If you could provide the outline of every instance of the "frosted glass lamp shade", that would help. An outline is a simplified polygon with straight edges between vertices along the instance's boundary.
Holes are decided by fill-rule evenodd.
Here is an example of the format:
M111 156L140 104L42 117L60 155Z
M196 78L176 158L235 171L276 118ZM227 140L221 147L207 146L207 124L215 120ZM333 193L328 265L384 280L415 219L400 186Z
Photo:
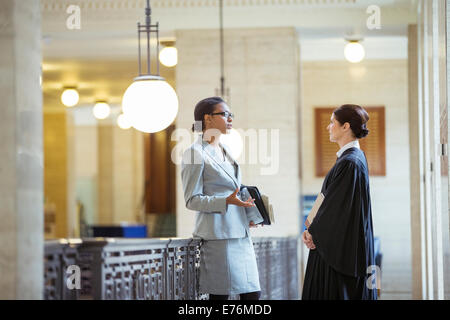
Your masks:
M177 50L175 47L165 47L164 49L160 51L159 55L159 59L162 64L167 67L174 67L177 63L178 59Z
M356 63L360 62L364 59L365 55L365 50L363 46L358 42L354 41L350 41L345 47L344 52L345 57L348 61L352 63Z
M120 114L117 119L117 123L120 128L125 130L130 128L131 126L131 124L128 119L124 114Z
M94 107L93 109L93 113L96 118L99 119L106 119L110 114L111 110L109 105L105 102L97 102Z
M61 101L64 105L68 107L72 107L76 105L78 103L79 99L79 95L76 89L70 88L64 90L61 96Z
M175 120L178 110L178 99L175 91L163 78L155 76L141 76L136 78L134 82L128 87L123 96L122 103L122 110L134 128L142 132L151 133L160 131L166 128Z

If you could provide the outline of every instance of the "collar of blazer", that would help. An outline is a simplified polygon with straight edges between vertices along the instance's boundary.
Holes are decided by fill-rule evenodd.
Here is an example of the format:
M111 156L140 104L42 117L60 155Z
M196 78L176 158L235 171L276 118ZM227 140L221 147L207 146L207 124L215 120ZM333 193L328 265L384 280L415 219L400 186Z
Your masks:
M206 141L202 139L204 138L200 135L198 140L201 144L207 155L211 158L212 158L215 163L231 178L238 188L240 188L240 184L237 178L238 176L239 178L239 169L240 169L238 164L232 157L227 147L220 143L219 144L224 150L226 154L226 156L228 156L232 162L236 167L236 173L237 177L233 175L231 175L215 157L211 152L213 151L213 147Z

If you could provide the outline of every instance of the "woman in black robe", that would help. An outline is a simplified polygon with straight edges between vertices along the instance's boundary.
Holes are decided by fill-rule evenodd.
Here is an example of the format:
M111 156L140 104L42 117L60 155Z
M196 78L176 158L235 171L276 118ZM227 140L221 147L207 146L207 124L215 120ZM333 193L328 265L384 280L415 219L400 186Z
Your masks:
M303 243L310 249L305 276L302 296L302 300L348 300L352 299L365 300L377 300L377 288L373 285L372 266L375 266L373 231L370 196L368 167L365 155L359 148L358 139L365 137L368 133L366 126L369 117L367 113L362 107L355 105L343 105L334 111L327 129L330 135L330 141L338 143L340 147L336 163L326 176L321 191L324 195L324 199L312 223L302 236Z

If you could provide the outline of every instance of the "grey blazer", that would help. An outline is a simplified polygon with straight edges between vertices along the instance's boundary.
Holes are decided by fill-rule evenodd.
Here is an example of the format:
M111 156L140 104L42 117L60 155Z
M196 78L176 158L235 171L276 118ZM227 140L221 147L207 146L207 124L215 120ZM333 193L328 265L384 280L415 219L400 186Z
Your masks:
M195 143L194 143L184 152L182 160L181 173L185 202L188 209L197 211L194 231L192 235L206 240L240 238L246 237L249 233L249 220L255 214L259 214L258 210L254 207L248 208L231 205L226 205L226 198L238 188L241 186L241 174L239 165L231 156L229 151L226 146L220 144L236 169L236 176L227 171L216 157L215 150L208 142L203 141L201 134ZM248 197L248 193L246 194L239 192L238 195L244 202Z

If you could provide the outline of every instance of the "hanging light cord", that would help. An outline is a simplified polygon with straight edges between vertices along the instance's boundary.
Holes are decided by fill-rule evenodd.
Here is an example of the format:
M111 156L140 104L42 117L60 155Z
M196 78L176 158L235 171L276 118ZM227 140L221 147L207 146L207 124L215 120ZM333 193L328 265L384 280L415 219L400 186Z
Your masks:
M156 55L158 58L159 50L159 21L154 25L151 24L151 13L150 0L146 0L145 17L146 15L145 25L141 25L138 21L138 50L139 76L142 76L141 65L141 56L140 33L145 31L147 40L147 75L151 75L151 57L150 36L151 32L156 33L157 41L157 48ZM157 76L160 76L160 67L157 59Z
M223 97L225 94L225 87L224 68L224 55L223 26L223 0L219 0L220 2L220 38L221 66L221 80L220 78L221 84L221 96Z

